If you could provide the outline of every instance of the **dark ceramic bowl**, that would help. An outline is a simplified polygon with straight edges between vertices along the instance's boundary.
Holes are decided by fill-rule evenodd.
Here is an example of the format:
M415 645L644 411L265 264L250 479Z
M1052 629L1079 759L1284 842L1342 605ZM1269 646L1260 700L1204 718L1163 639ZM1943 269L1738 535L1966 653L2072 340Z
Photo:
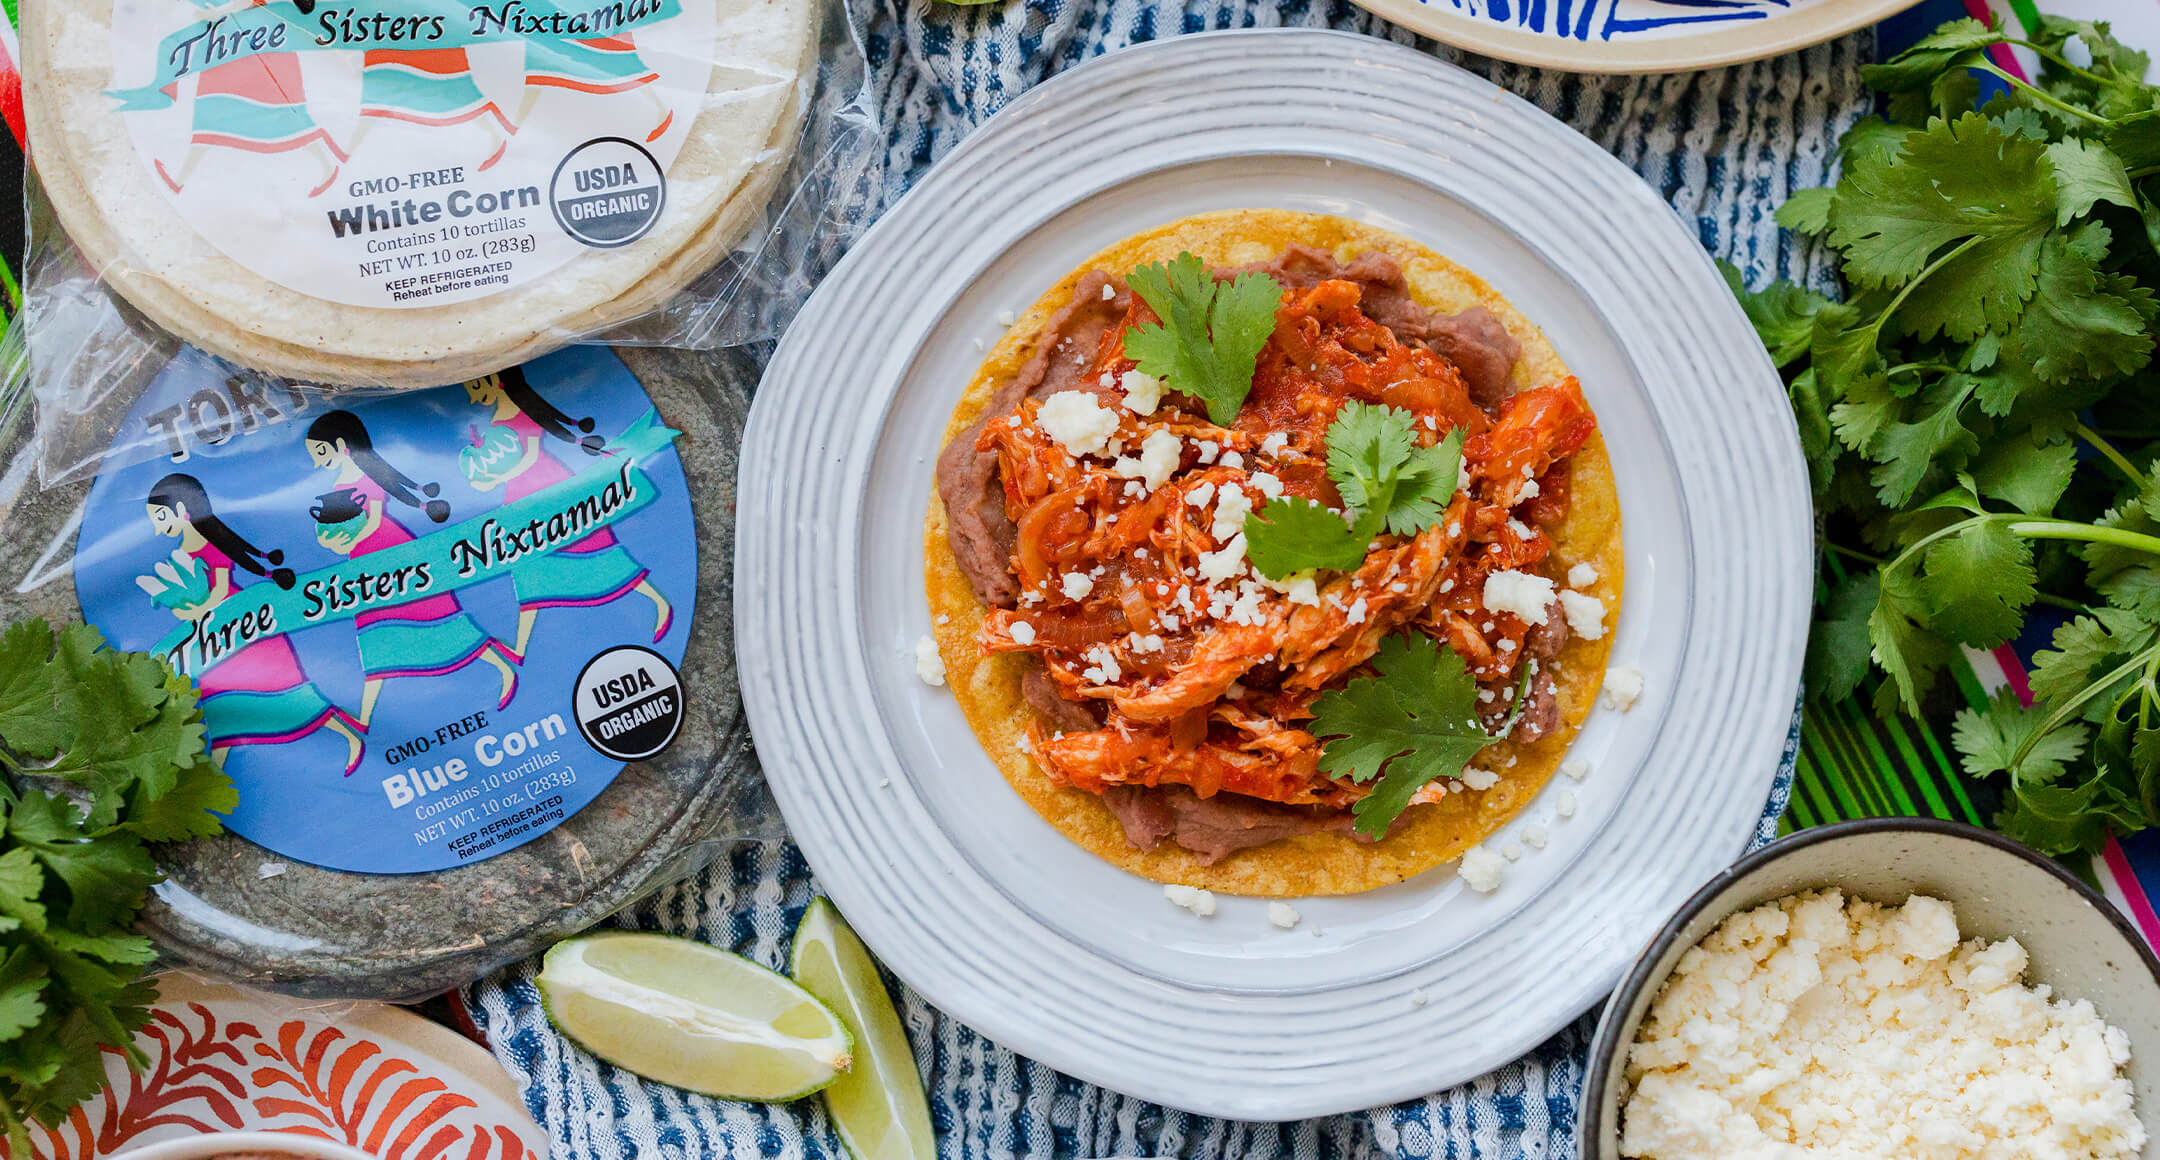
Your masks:
M1650 1004L1679 959L1728 916L1800 891L1832 886L1879 903L1896 904L1915 893L1938 897L1954 906L1962 937L2017 938L2031 959L2025 981L2051 985L2058 997L2089 999L2104 1020L2128 1034L2133 1056L2127 1071L2135 1088L2138 1113L2152 1139L2142 1154L2145 1160L2160 1160L2160 962L2127 919L2101 895L2053 861L1994 833L1956 823L1907 818L1858 820L1801 831L1747 856L1694 894L1655 936L1605 1007L1591 1047L1578 1139L1584 1160L1618 1160L1626 1053Z

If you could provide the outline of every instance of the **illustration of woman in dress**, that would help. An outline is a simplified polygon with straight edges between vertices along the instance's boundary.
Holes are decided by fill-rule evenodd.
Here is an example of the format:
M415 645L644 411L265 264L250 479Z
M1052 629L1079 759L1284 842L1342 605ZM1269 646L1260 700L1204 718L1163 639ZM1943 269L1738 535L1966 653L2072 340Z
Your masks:
M199 685L212 758L221 768L229 749L240 745L285 743L326 728L343 737L348 744L347 777L358 767L364 750L364 724L330 702L309 679L286 636L273 635L245 645L201 674ZM150 597L185 621L198 622L244 587L236 579L235 568L263 577L282 588L290 588L296 579L278 551L264 552L220 520L198 479L176 472L160 479L148 492L145 509L157 535L180 539L169 561L136 581Z
M439 485L417 483L380 457L362 420L347 410L335 410L318 417L306 430L305 445L315 466L335 473L335 486L310 510L318 525L317 540L332 551L355 558L410 542L416 537L386 510L390 499L424 514L431 522L442 523L449 517L449 505L436 497ZM508 705L518 684L512 653L468 616L454 593L442 593L387 607L372 608L357 615L358 645L365 680L359 722L369 722L384 682L393 678L438 676L458 671L479 660L493 666L502 676L498 709Z
M575 473L547 452L548 440L555 440L589 456L603 455L605 440L591 433L595 425L590 418L572 419L530 387L520 367L466 383L469 398L476 405L492 408L491 425L485 437L475 430L472 447L461 458L475 487L484 491L503 486L506 505L573 477ZM602 606L635 591L653 602L655 612L654 642L663 639L674 621L672 605L650 581L648 571L621 545L612 530L605 527L548 555L518 563L512 577L521 608L515 652L523 658L538 614L542 609Z
M659 79L659 73L646 64L638 53L633 34L627 31L615 35L573 40L527 40L525 59L525 89L517 121L524 124L545 89L554 88L594 94L608 94L640 90L652 106L658 123L645 137L646 142L657 141L671 126L675 114L649 86Z
M498 106L481 91L473 77L466 47L427 49L369 49L363 52L360 125L351 143L355 151L372 126L386 119L437 127L449 127L487 118L484 122L492 149L476 168L486 172L503 158L509 137L516 130Z
M210 148L228 148L266 154L305 150L322 165L323 179L308 194L314 198L329 189L347 156L309 113L298 53L278 52L253 55L216 65L198 74L189 149L176 174L167 170L162 161L153 161L158 174L176 194L184 189ZM190 0L209 17L267 5L270 0L245 0L231 5L222 0ZM313 12L317 0L293 0L302 16Z

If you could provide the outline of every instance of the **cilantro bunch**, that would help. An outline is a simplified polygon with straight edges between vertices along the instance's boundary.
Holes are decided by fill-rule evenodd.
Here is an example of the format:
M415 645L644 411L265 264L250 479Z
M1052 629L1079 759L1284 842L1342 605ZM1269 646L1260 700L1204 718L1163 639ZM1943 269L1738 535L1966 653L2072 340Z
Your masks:
M1785 370L1821 517L1821 598L1808 661L1811 695L1843 699L1880 668L1879 709L1923 714L1945 698L1938 677L1962 646L1989 648L2009 640L2037 604L2071 614L2037 662L2029 710L2006 695L1981 712L1958 712L1954 738L1969 776L2008 778L2000 829L2049 853L2096 847L2108 830L2132 831L2160 820L2160 380L2152 368L2160 265L2160 90L2142 83L2147 57L2116 42L2103 24L2045 18L2025 36L1973 20L1956 20L1866 76L1886 96L1885 115L1861 121L1841 141L1842 178L1834 187L1797 193L1777 213L1783 226L1826 243L1839 259L1846 294L1837 302L1785 282L1751 293L1727 273L1775 361ZM2043 62L2035 84L1997 67L1986 51L1997 44L2023 45ZM1981 101L1980 76L1998 77L2009 89Z
M158 876L147 844L207 836L221 829L217 816L238 804L234 784L207 759L201 713L191 683L154 658L106 649L97 630L77 624L56 633L36 619L0 631L0 1120L14 1155L28 1155L27 1123L55 1124L104 1084L103 1046L122 1048L136 1066L146 1061L133 1045L134 1032L145 1024L156 988L141 972L155 955L147 939L128 930Z

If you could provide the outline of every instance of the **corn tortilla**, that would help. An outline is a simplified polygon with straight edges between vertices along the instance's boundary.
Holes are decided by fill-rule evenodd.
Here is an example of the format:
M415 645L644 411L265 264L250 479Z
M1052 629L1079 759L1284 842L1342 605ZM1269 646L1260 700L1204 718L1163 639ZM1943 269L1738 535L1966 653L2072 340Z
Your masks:
M152 321L211 353L283 377L324 385L415 388L458 382L532 359L583 335L638 318L661 307L756 230L790 162L814 86L823 8L812 0L716 0L711 67L703 100L683 109L691 130L666 171L665 206L652 230L628 245L586 250L551 270L494 294L411 309L343 304L268 280L231 257L169 206L110 97L112 23L128 11L113 0L36 0L23 10L24 105L40 178L68 235L105 282Z
M1394 883L1455 859L1521 810L1552 776L1596 699L1609 654L1625 574L1617 491L1601 433L1572 457L1569 514L1556 530L1547 572L1562 576L1575 564L1589 563L1599 576L1585 591L1605 602L1608 632L1593 642L1571 634L1555 664L1562 725L1535 744L1504 742L1486 750L1478 761L1501 777L1491 790L1454 794L1408 811L1386 839L1371 843L1338 833L1305 834L1240 851L1211 866L1169 841L1150 852L1131 847L1119 822L1098 796L1049 779L1021 748L1035 710L1021 696L1021 679L1035 658L1024 653L982 657L976 645L985 615L947 542L945 509L933 490L925 525L925 577L933 629L950 687L978 738L1013 789L1066 837L1097 856L1142 877L1240 895L1283 897L1357 893ZM1271 260L1295 243L1326 249L1343 261L1374 249L1400 261L1412 295L1421 305L1448 314L1481 304L1498 316L1523 348L1511 376L1516 391L1563 379L1568 371L1540 330L1476 275L1423 246L1392 233L1341 218L1279 210L1231 210L1199 215L1168 223L1108 247L1065 276L1024 313L987 357L962 395L945 432L946 443L980 417L1000 383L1012 379L1032 357L1043 328L1087 272L1098 269L1119 273L1190 250L1213 268Z

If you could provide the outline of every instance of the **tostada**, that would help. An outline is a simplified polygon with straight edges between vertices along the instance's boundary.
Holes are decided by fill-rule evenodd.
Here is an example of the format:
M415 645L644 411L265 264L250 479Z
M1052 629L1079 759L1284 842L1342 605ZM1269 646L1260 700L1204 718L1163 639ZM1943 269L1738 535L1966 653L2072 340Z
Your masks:
M1073 842L1126 869L1162 881L1268 896L1362 892L1456 858L1524 806L1558 767L1600 687L1622 590L1621 520L1613 475L1591 406L1543 333L1475 275L1411 240L1342 218L1275 210L1230 210L1180 219L1110 246L1051 287L986 358L953 411L926 522L926 586L945 675L974 731L1014 789Z

